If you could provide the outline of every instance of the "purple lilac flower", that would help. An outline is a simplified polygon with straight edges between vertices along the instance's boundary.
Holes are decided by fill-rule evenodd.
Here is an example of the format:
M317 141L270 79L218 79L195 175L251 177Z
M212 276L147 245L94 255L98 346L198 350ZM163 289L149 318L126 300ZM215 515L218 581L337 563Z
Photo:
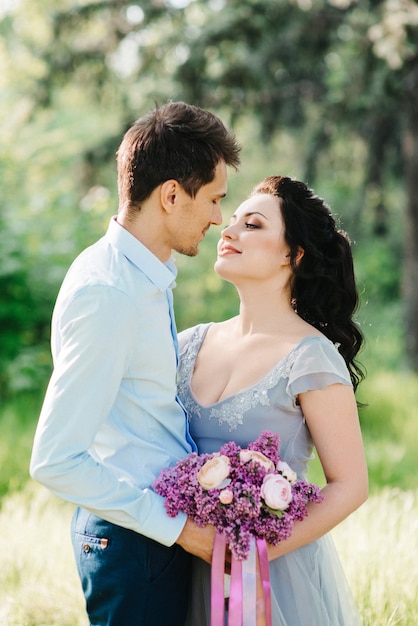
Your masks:
M210 459L214 458L216 454L207 454L199 455L192 453L180 461L174 467L163 469L154 484L155 491L165 498L165 507L169 516L174 517L182 510L200 526L212 524L224 535L235 558L242 560L247 557L253 535L275 545L291 535L295 521L304 519L308 513L307 502L321 502L323 497L318 487L303 481L297 481L291 486L292 500L286 510L273 512L266 506L261 497L260 491L263 480L267 473L272 473L254 460L244 463L240 461L240 448L235 442L228 442L221 447L219 453L228 457L230 461L230 468L228 489L232 491L233 498L230 504L223 504L218 497L223 487L206 490L202 488L197 479L198 470ZM276 466L280 460L278 435L269 431L263 431L257 440L249 444L248 449L260 452L270 459Z

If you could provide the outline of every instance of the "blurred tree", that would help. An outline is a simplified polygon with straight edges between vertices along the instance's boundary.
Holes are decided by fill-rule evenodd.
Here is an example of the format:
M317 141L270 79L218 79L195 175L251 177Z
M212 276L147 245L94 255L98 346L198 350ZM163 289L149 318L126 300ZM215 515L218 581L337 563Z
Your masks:
M19 382L15 381L18 388L25 387L24 379L30 368L32 374L32 365L23 355L28 353L39 339L38 333L41 332L38 325L41 318L39 304L34 296L30 278L30 263L19 236L15 229L8 227L0 219L0 246L2 257L0 271L0 397L7 395L11 387L11 376L10 365L18 358L23 369L19 375Z
M18 173L2 186L10 207L8 218L24 221L24 242L33 254L39 252L38 276L48 277L51 292L56 290L69 259L101 232L116 205L114 154L123 131L139 113L168 98L183 99L221 112L229 124L251 117L259 122L261 140L273 143L277 134L289 129L295 136L299 153L304 162L304 177L311 184L331 171L343 151L350 160L348 173L338 170L337 187L346 176L344 195L355 199L354 186L363 184L364 194L360 209L353 211L353 221L370 213L375 235L387 241L393 227L388 192L401 179L406 201L404 292L410 365L418 371L418 239L417 112L418 6L411 0L208 0L67 0L9 0L0 9L0 127L3 142ZM223 289L201 282L198 299L222 297ZM394 204L404 202L400 192Z
M355 135L362 140L367 150L364 165L363 189L374 216L374 232L379 237L386 238L391 227L386 197L394 177L400 179L406 196L403 282L406 317L406 352L410 366L418 372L418 35L418 6L414 0L247 0L231 0L227 2L196 3L206 14L206 20L188 41L187 59L178 69L176 77L187 89L187 97L212 107L229 106L236 117L250 111L259 118L264 136L267 140L282 126L304 130L305 179L314 182L317 172L318 156L342 136L347 145Z

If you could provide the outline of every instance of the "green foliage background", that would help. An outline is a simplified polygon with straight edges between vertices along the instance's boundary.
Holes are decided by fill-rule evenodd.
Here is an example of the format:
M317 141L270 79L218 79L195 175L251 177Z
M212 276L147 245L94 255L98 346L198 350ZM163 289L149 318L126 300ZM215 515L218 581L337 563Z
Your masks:
M367 339L361 358L370 374L359 395L368 406L361 413L366 438L370 437L372 467L384 465L384 446L410 438L409 423L417 414L414 340L413 309L405 294L418 292L404 265L412 254L407 245L413 194L407 173L414 158L406 158L405 146L418 145L411 119L418 74L418 8L412 0L149 0L138 2L101 0L9 0L0 4L0 252L0 382L2 450L3 492L26 480L13 451L23 445L25 459L50 370L49 331L51 313L62 278L75 255L103 234L111 215L117 211L115 153L124 131L135 118L166 99L183 99L210 108L234 129L243 148L242 168L229 178L229 194L224 203L225 220L262 177L279 173L306 180L330 205L351 237L362 302L357 319ZM212 272L220 229L212 228L194 259L178 256L179 276L175 299L178 328L235 314L238 305L235 290ZM413 439L396 448L406 467L413 466ZM377 485L392 481L393 469L383 472L374 478ZM402 484L410 485L410 468L407 477ZM383 447L376 452L377 436Z
M242 170L230 178L230 193L224 205L225 217L247 196L253 184L268 174L283 173L305 180L328 201L352 237L363 304L358 320L368 337L369 358L386 368L415 367L415 341L418 325L413 314L414 281L405 263L415 253L406 247L410 199L415 197L408 185L408 167L403 146L418 144L411 121L411 104L418 79L418 9L412 0L308 0L145 0L141 2L98 0L9 0L0 6L0 166L2 201L0 205L0 396L4 398L45 385L51 366L48 347L50 314L61 281L75 254L101 236L111 215L117 211L115 153L125 128L155 103L180 98L212 109L234 128L244 148ZM179 329L205 319L219 319L236 311L236 297L229 285L221 284L212 271L217 232L210 232L197 259L178 258L180 272L176 308Z
M351 581L366 625L415 624L417 619L411 538L416 537L416 475L418 444L418 129L418 4L411 0L105 0L0 0L0 469L1 583L0 620L11 626L84 623L81 595L70 555L63 562L62 576L57 576L57 558L71 513L69 505L56 501L29 481L28 465L37 418L52 365L49 348L50 318L59 286L73 258L105 232L110 217L117 212L115 153L125 128L157 102L180 99L209 108L234 129L244 150L239 174L230 173L228 195L223 204L225 221L261 178L271 174L285 174L304 180L325 198L351 237L362 304L356 316L367 340L360 358L369 373L359 390L360 415L370 473L371 500L340 527L340 551L351 556ZM178 330L203 321L223 319L237 312L236 291L212 272L220 228L210 229L196 258L177 256L179 275L175 299ZM318 462L313 462L311 479L320 484L324 480Z

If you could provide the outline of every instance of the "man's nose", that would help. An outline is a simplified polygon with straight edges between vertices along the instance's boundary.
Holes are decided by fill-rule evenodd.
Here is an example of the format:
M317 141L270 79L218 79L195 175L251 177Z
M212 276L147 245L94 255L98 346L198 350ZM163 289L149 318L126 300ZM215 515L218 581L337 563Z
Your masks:
M213 210L212 213L211 219L211 223L218 226L222 224L222 213L219 205L216 205Z

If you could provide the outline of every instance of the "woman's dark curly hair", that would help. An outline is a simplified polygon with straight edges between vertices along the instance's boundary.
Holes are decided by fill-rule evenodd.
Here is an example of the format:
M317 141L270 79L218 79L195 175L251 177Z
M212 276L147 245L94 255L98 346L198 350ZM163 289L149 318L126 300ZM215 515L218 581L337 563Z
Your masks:
M271 176L259 183L253 190L251 195L260 194L269 194L280 198L280 207L285 229L285 239L290 248L290 262L294 273L291 289L292 304L300 317L319 330L334 343L339 344L339 349L348 367L354 391L364 377L364 371L355 359L362 346L364 339L359 327L352 320L359 303L359 298L355 280L350 240L345 232L338 229L329 207L305 183L283 176ZM303 256L297 261L301 248L304 252Z

